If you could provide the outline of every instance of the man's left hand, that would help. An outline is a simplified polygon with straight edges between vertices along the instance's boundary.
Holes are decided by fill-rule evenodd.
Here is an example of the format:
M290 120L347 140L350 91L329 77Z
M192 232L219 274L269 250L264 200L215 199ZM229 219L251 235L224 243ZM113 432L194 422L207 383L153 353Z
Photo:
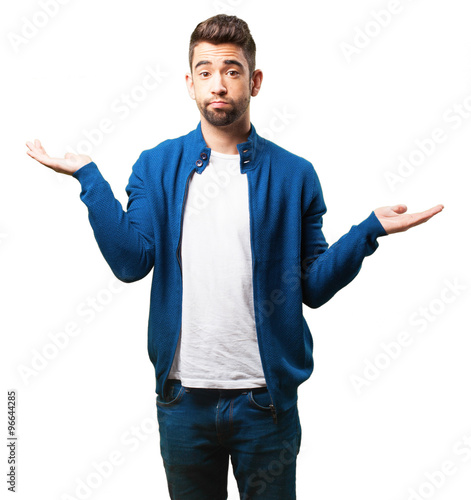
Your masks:
M374 212L388 235L389 234L406 231L410 228L421 224L427 221L435 215L443 210L444 206L441 204L420 213L406 214L407 206L403 204L393 206L389 206L377 208Z

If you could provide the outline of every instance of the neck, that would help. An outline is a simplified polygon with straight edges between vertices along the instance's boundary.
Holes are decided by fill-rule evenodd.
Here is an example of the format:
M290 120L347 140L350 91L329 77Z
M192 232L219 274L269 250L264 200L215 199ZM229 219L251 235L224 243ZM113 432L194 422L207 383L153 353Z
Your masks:
M201 130L206 143L209 148L224 154L238 154L237 145L247 141L250 131L250 118L247 112L242 117L232 124L225 126L215 126L211 124L201 115Z

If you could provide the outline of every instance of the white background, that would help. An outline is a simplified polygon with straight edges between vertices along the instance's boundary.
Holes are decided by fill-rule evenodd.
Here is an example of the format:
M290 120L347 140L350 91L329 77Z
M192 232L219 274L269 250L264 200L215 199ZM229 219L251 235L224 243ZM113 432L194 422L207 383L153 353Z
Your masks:
M0 244L2 388L0 398L3 444L1 493L7 492L7 389L18 392L18 500L168 498L156 424L153 368L147 356L147 322L151 276L127 286L114 278L94 239L77 179L56 174L27 156L25 142L39 138L51 156L63 156L108 118L114 129L91 145L90 154L124 206L128 198L124 190L133 164L143 150L194 129L200 116L184 85L189 36L197 23L219 12L234 13L248 22L257 45L257 67L265 71L262 91L252 102L252 121L259 133L312 162L320 177L329 213L324 217L325 236L331 244L378 206L406 203L412 213L443 202L445 210L426 224L401 234L380 238L377 252L366 259L358 277L320 310L304 309L315 343L315 374L300 388L299 408L304 436L298 462L298 499L407 500L421 498L469 500L471 493L471 454L462 439L471 435L469 292L469 198L471 79L471 34L466 0L367 1L181 0L173 2L72 0L46 17L39 1L26 0L2 6L2 142ZM408 157L438 127L447 137L392 187L384 175L398 172L399 156ZM124 116L113 107L122 94L132 94L143 82L150 66L167 75ZM80 329L32 375L19 374L52 345L51 338L72 325ZM400 335L409 335L409 342L393 360L383 349ZM93 464L108 461L113 454L122 458L107 477L99 476ZM357 391L352 376L363 377L367 366L370 379ZM372 20L389 5L395 13L382 16L383 26ZM79 498L76 489L85 480L93 486ZM230 473L229 499L238 498L235 482ZM447 460L454 474L434 474ZM92 316L89 302L93 298L102 308ZM31 21L44 25L32 34ZM345 44L357 49L348 58ZM417 323L420 314L430 318Z

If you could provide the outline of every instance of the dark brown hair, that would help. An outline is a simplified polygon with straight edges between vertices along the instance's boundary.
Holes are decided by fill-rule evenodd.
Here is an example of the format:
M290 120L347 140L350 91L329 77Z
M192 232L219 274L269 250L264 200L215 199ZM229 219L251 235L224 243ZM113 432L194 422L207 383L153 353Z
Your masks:
M235 16L231 16L223 14L218 14L198 24L190 37L189 56L190 70L192 67L192 63L194 48L199 42L208 42L213 44L232 43L242 48L249 67L249 72L251 76L255 68L255 60L256 46L246 22Z

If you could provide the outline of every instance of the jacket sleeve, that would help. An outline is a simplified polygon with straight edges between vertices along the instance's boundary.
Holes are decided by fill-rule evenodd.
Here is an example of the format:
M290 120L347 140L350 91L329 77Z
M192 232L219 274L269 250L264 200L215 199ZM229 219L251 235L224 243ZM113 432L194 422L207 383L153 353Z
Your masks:
M123 210L121 203L115 198L109 184L103 177L95 163L91 162L77 170L73 175L80 183L82 188L80 197L87 207L89 220L96 240L103 255L115 276L123 282L133 282L144 278L150 271L154 264L154 236L151 213L142 178L143 152L134 165L126 190L128 196L127 211Z
M313 194L309 205L302 218L301 267L301 276L303 296L303 301L309 308L318 308L329 300L341 289L353 280L360 270L364 258L372 254L378 247L377 238L387 234L373 211L368 217L359 224L354 226L336 242L329 247L322 232L323 216L327 211L324 201L321 186L316 173L313 169L314 175Z

